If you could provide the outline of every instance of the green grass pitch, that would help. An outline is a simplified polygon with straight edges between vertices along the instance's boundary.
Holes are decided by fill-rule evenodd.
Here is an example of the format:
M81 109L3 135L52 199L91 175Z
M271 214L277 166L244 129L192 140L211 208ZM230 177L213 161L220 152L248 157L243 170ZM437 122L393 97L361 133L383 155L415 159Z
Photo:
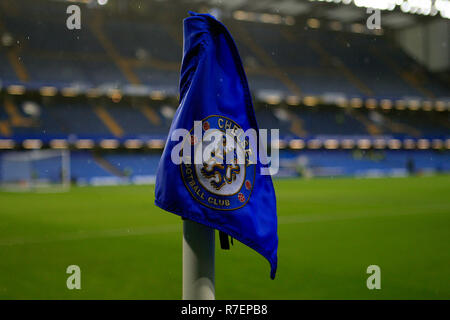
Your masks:
M221 250L216 242L216 297L222 299L450 299L450 176L412 178L279 180L275 181L279 220L279 267L276 280L269 279L269 264L255 252L236 241L230 252ZM181 299L181 271L181 218L153 206L153 186L120 186L116 187L74 187L70 192L57 194L19 193L0 193L0 299ZM66 267L73 264L81 267L81 290L67 290L66 285ZM374 264L381 267L381 290L368 290L366 286L366 268Z

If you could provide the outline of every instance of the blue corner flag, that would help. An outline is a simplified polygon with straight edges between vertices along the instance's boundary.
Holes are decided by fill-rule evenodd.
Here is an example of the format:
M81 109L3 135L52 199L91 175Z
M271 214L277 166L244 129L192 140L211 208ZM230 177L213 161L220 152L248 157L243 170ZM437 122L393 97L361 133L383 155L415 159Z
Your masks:
M260 137L246 77L235 43L225 26L209 14L193 14L184 20L184 52L180 80L180 104L175 114L157 172L155 196L155 204L165 210L196 222L222 231L258 252L268 260L271 266L271 278L274 279L277 267L277 249L278 245L276 203L275 193L270 175L263 175L261 169L268 167L261 163L257 150L249 150L250 143L244 139L240 145L245 155L245 161L238 162L234 154L231 164L223 164L216 162L219 154L212 152L212 157L199 163L194 161L177 163L173 161L174 150L181 142L172 138L177 129L185 129L189 134L189 139L184 139L192 150L192 158L197 155L198 136L194 134L194 121L200 124L200 141L205 141L209 132L234 132L238 129L247 132L248 129L254 129L258 138ZM256 161L249 161L250 156L256 156ZM226 151L219 155L224 159Z

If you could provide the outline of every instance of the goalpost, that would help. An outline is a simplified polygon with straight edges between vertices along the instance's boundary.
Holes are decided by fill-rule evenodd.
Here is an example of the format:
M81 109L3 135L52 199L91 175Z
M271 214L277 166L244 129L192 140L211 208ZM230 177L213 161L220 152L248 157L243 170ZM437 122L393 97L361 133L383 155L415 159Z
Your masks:
M36 191L49 192L68 191L70 188L70 152L67 150L35 150L33 151L26 151L8 152L0 154L0 187L5 190L14 191Z

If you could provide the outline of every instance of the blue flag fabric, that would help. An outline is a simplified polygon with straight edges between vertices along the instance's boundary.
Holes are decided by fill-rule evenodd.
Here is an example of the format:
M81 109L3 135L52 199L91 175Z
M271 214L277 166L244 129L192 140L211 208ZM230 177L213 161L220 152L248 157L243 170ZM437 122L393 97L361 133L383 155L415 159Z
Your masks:
M155 204L165 210L191 220L222 231L255 250L267 259L271 266L271 278L274 279L277 267L277 249L278 245L276 204L275 193L270 175L262 175L260 170L263 166L259 160L252 164L242 164L230 168L233 178L219 184L222 179L220 172L211 173L200 165L180 163L176 165L171 158L172 149L180 142L170 140L174 129L192 130L195 121L202 121L202 130L213 129L224 131L225 128L240 128L245 131L251 128L258 130L257 124L246 77L235 43L225 26L209 14L193 14L184 20L184 52L180 80L180 104L175 114L157 172L155 196ZM191 136L192 144L196 143L195 137ZM223 182L230 175L223 174Z

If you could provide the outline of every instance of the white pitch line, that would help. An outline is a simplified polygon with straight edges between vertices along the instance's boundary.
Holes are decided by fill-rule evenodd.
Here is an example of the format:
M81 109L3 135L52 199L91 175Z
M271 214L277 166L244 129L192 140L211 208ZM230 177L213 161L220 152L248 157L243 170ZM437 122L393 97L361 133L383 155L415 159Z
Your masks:
M395 213L388 213L380 212L376 209L372 208L367 210L366 213L352 213L336 212L333 214L303 214L283 216L279 217L279 224L286 224L305 223L312 222L335 221L359 219L372 218L393 217L411 215L433 214L446 213L450 213L449 209L449 205L437 203L435 204L408 206L401 208ZM432 208L434 210L439 209L443 209L444 212L435 212L437 211L427 212L427 210Z
M100 238L105 238L131 236L159 234L181 232L181 224L170 224L168 225L151 226L136 228L130 228L73 232L65 233L57 235L34 237L17 237L0 239L0 246L8 246L46 243L62 241L81 240ZM373 213L374 209L370 209L371 213L353 213L347 214L343 213L325 214L302 214L283 216L279 217L279 225L319 222L330 221L337 221L386 217L393 217L409 215L448 213L448 205L437 204L435 205L407 207L395 213ZM426 208L430 207L444 209L444 212L426 212Z
M145 235L167 233L181 231L181 224L173 224L169 225L151 226L146 227L102 230L82 231L65 233L57 235L34 237L20 237L0 239L0 246L5 246L29 244L45 243L52 242L76 240L81 240L97 238L119 237L128 236Z

